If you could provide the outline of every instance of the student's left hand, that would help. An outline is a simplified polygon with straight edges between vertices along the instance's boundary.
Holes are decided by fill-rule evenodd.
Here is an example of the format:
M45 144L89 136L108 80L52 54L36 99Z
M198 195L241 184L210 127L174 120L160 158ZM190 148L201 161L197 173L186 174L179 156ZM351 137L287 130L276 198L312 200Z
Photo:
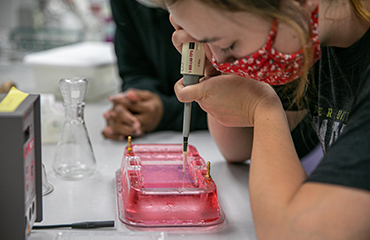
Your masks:
M224 126L237 127L250 127L254 125L254 114L257 107L261 101L280 101L272 87L265 83L242 77L235 75L223 74L223 75L201 79L200 84L191 85L184 87L181 78L175 85L175 92L180 102L186 102L197 101L203 110L207 112Z

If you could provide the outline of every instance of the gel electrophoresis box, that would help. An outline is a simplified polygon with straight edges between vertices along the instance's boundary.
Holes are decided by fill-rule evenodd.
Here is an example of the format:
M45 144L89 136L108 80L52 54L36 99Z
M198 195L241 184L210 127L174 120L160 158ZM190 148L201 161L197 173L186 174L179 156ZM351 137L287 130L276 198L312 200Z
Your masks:
M189 145L185 175L183 179L183 156L181 144L133 144L131 152L126 149L122 164L121 169L116 172L116 183L119 217L122 222L132 226L149 227L155 227L212 226L222 223L224 219L224 215L219 204L216 185L211 177L207 175L207 165L194 146Z

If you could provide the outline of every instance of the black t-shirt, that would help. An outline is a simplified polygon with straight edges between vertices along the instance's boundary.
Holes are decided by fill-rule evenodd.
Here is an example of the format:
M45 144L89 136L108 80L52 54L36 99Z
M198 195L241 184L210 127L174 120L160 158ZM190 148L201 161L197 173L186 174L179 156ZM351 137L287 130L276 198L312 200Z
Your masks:
M348 48L323 47L321 60L314 65L314 84L309 88L310 100L309 105L314 125L325 154L321 162L317 168L308 179L308 181L336 184L351 187L365 189L370 191L370 28L361 39Z

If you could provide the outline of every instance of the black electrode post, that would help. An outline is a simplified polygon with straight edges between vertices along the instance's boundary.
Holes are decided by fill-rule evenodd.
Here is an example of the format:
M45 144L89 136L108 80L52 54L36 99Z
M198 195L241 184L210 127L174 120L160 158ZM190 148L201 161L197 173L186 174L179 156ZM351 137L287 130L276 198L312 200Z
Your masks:
M182 48L182 52L181 73L183 76L183 85L186 86L198 83L200 77L204 75L205 53L203 43L195 42L188 43L184 43ZM183 178L184 180L185 173L186 163L189 132L190 132L191 113L191 107L192 103L190 102L184 104L183 132Z

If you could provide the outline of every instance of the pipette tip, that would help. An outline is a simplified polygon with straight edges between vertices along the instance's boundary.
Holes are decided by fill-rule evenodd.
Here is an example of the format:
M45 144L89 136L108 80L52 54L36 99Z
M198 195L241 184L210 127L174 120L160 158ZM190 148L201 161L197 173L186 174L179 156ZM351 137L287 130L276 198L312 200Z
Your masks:
M183 181L184 179L184 178L186 166L187 155L187 151L183 151Z
M183 137L183 181L184 179L185 171L186 167L187 155L188 141L188 137Z

